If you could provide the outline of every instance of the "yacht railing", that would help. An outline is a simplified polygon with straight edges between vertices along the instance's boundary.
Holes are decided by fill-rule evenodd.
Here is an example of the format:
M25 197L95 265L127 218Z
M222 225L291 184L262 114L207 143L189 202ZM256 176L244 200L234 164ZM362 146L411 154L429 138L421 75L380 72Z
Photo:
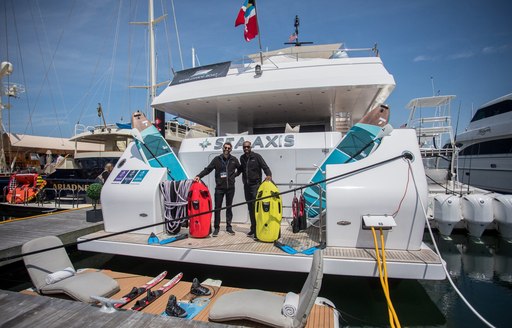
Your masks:
M103 125L87 126L83 124L75 124L74 135L75 136L87 132L93 133L96 131L100 131L102 132L107 131L109 132L116 129L119 129L117 125L115 124L109 124L105 126Z
M376 44L373 48L346 48L330 49L306 51L294 51L295 47L286 48L279 51L263 52L262 57L263 61L268 61L277 68L279 68L279 66L274 59L281 57L289 59L293 58L297 61L307 59L321 58L334 60L342 58L373 57L379 57L379 51ZM249 67L252 64L256 64L260 63L260 55L245 55L244 57L232 60L230 68L239 69L253 69Z

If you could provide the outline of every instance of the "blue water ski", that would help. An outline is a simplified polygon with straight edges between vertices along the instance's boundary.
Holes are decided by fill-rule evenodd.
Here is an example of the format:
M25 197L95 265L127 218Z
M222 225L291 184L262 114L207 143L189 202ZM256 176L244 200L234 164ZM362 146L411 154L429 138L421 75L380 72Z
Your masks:
M164 167L168 169L168 180L185 180L189 178L184 168L174 152L165 139L154 125L146 118L144 114L140 112L135 112L132 117L132 126L137 129L140 133L142 140L135 139L136 146L142 154L148 164L152 167Z
M389 107L380 105L369 112L357 123L351 128L340 142L327 156L322 163L317 169L308 183L316 183L325 179L325 175L326 166L332 164L341 164L353 162L366 158L380 143L382 138L379 134L387 123L389 118ZM307 187L304 192L304 197L306 201L306 210L309 217L315 217L319 214L320 200L318 186L322 187L322 210L326 208L326 203L325 194L326 188L325 183L321 183L317 186Z

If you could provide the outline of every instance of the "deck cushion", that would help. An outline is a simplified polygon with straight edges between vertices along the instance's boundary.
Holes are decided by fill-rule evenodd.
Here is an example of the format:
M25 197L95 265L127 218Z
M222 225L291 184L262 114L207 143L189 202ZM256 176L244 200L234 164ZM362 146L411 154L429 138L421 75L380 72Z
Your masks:
M96 296L109 297L116 293L119 289L118 283L113 279L106 275L100 272L83 272L49 285L44 286L40 290L41 294L52 294L63 293L77 300L88 303L95 303L97 302L89 297L91 296Z
M293 318L284 316L281 311L285 298L284 296L260 290L245 290L222 295L214 304L210 310L209 315L209 319L213 321L248 320L254 321L275 327L293 327Z
M235 320L249 320L275 327L305 327L308 317L320 290L323 274L323 257L321 249L314 252L310 271L299 295L299 300L295 317L287 317L282 312L285 296L261 290L249 290L239 291L222 295L217 299L210 309L209 316L210 320L219 322Z
M42 294L52 294L63 293L75 299L89 303L96 303L89 296L97 296L108 297L119 291L119 285L115 280L100 272L83 272L67 278L52 284L47 284L46 279L48 275L68 268L74 268L64 248L58 248L36 254L22 256L31 279L37 291ZM24 254L44 249L62 246L61 240L55 236L46 236L29 241L22 246L22 253Z

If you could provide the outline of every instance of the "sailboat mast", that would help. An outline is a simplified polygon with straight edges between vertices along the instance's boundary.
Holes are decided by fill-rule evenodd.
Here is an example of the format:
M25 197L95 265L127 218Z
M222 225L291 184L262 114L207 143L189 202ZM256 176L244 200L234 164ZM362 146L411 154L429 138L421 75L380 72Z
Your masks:
M151 102L156 96L156 77L155 48L154 25L155 24L154 19L153 4L153 0L149 0L149 9L148 7L149 16L148 20L149 24L149 51L150 51L149 55L150 67L149 66L150 72L150 98ZM153 112L153 121L155 118L155 112Z
M13 70L13 65L9 62L2 62L0 68L0 172L6 172L8 171L5 154L4 143L4 133L6 133L3 128L2 114L2 110L4 109L2 102L3 91L2 76L6 76L11 74Z
M154 27L156 23L157 23L165 17L165 15L160 17L156 20L154 18L154 11L153 0L148 0L148 14L149 36L149 61L150 65L149 70L150 79L149 83L150 99L150 104L154 100L156 96L156 92L158 85L156 81L156 63L155 42ZM153 122L162 135L165 136L165 130L164 126L165 122L165 113L157 110L156 108L152 108L152 116Z

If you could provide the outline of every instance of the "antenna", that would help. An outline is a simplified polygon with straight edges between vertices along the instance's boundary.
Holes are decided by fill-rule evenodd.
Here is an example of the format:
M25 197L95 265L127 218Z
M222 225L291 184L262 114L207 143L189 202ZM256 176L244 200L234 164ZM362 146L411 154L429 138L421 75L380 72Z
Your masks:
M299 29L300 23L299 16L297 15L295 16L294 25L295 31L290 37L290 41L291 42L285 42L284 44L292 44L296 46L300 46L304 44L313 44L313 42L300 42L299 39ZM291 41L295 41L293 42L292 43Z

